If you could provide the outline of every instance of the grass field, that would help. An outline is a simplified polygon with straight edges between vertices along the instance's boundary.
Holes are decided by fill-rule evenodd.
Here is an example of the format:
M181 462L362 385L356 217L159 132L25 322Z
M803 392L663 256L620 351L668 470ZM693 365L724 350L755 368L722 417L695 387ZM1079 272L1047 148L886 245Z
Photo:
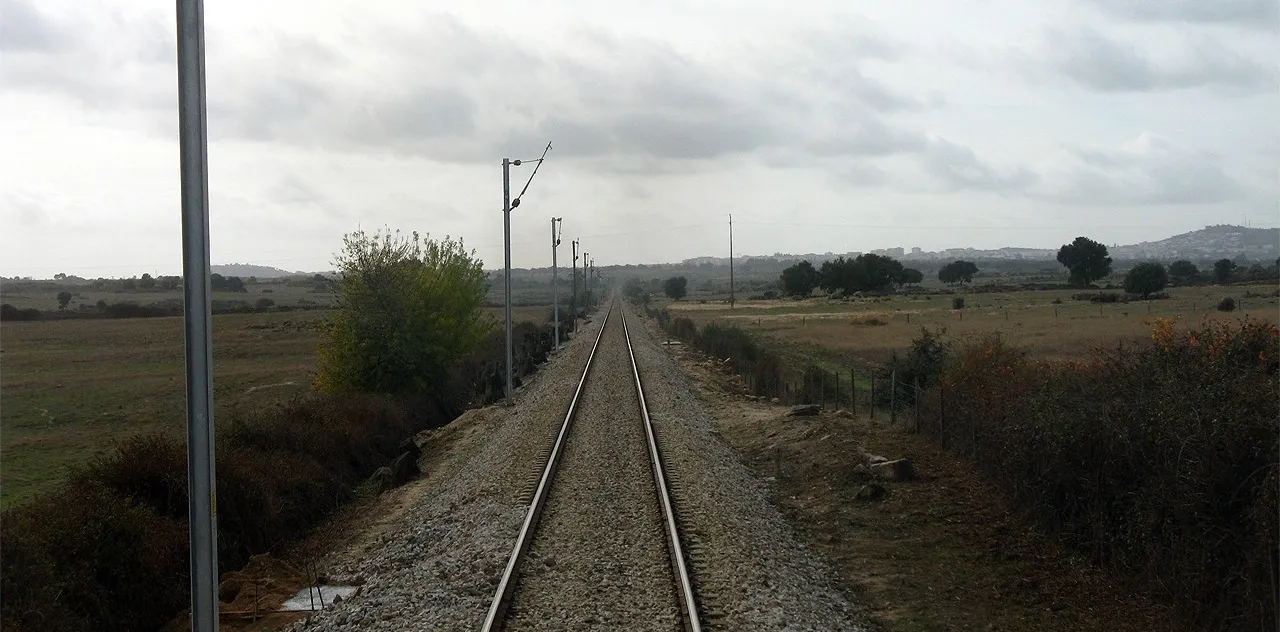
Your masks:
M1238 319L1246 315L1276 323L1280 318L1280 299L1272 296L1275 284L1246 286L1170 288L1168 299L1104 304L1072 300L1073 289L899 296L838 301L819 297L802 300L740 300L733 309L721 302L677 302L666 304L673 317L686 316L701 326L709 322L736 325L765 339L789 361L813 362L843 369L883 362L894 352L903 352L923 328L944 328L950 337L961 338L1000 331L1007 340L1043 357L1074 357L1095 346L1110 346L1151 336L1151 327L1147 322L1156 317L1178 317L1181 322L1197 323L1204 319ZM1220 299L1230 296L1243 306L1228 314L1215 309ZM965 298L965 309L952 308L953 297ZM1247 292L1263 297L1244 298Z
M139 318L20 322L0 324L0 503L6 506L31 496L61 479L71 467L111 447L112 442L138 432L157 430L184 433L185 399L183 318ZM213 318L215 419L224 419L238 406L258 406L290 397L308 388L315 365L315 350L326 311L218 315ZM548 306L514 308L513 321L544 320L550 311ZM494 318L502 317L502 309L489 309Z

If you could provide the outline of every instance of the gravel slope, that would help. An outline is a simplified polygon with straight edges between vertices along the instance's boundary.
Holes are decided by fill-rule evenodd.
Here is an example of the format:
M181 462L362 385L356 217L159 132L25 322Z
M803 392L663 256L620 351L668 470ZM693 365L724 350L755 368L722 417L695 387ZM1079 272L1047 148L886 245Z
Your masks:
M601 341L536 534L524 563L505 629L510 631L625 630L675 632L679 627L676 597L657 499L622 326L615 310Z
M442 482L436 495L423 495L405 515L403 527L393 531L370 556L347 568L333 569L334 574L361 577L367 581L359 595L294 626L296 630L474 631L482 622L523 518L543 461L555 437L603 318L601 314L565 345L545 369L535 374L528 384L517 391L514 408L492 407L480 412L486 414L483 445L451 480Z
M705 614L704 625L712 630L757 631L796 630L868 630L866 613L837 589L838 579L835 571L804 548L800 537L769 500L769 491L736 457L732 450L713 433L712 416L704 407L684 373L652 336L652 324L628 312L632 342L666 471L672 483L674 502L690 554L700 603Z

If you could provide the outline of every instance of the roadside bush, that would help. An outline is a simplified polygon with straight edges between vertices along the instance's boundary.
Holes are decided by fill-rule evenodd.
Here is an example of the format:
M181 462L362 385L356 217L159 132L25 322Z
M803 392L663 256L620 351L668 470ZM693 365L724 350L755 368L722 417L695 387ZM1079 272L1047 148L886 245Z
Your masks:
M1235 310L1237 306L1235 299L1230 297L1225 297L1217 305L1217 310L1224 312L1231 312Z
M1172 320L1156 319L1149 343L1093 351L1084 362L1038 362L993 336L962 346L928 400L935 408L921 415L923 428L952 450L969 457L1052 534L1101 565L1139 580L1171 600L1188 605L1187 613L1210 630L1271 630L1277 615L1276 577L1280 576L1277 502L1280 399L1280 328L1253 319L1235 324L1210 323L1193 330L1175 331Z
M488 283L480 261L463 249L461 241L421 239L415 231L410 239L389 231L372 235L359 231L344 236L344 249L336 258L339 273L338 304L321 339L315 388L324 392L415 393L441 393L455 364L484 339L493 324L482 308Z
M255 303L255 308L259 310L264 310L272 308L275 304L275 301L269 298L259 298Z
M957 310L965 308L965 299L962 297L954 297L952 300L952 307Z
M692 341L696 339L698 332L696 325L690 319L683 317L678 317L670 321L667 329L670 334L678 338Z
M1121 294L1114 292L1104 292L1093 295L1090 299L1091 302L1098 303L1114 303L1121 302Z
M113 451L84 465L57 491L6 511L0 539L0 588L6 596L0 606L0 625L4 629L78 632L96 630L154 631L187 606L188 594L187 489L185 442L168 434L148 434L119 443ZM325 396L312 394L275 406L230 416L217 426L217 478L220 570L240 569L254 553L279 552L351 497L355 489L377 469L398 455L400 442L418 431L447 422L453 415L447 402L370 396Z

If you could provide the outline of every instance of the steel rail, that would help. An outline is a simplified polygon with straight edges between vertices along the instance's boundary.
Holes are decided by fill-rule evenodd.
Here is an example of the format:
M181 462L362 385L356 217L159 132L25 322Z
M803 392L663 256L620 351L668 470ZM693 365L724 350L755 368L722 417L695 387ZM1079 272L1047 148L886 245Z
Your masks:
M534 496L482 627L482 632L496 632L508 607L515 585L519 565L532 541L532 536L542 513L561 453L603 334L608 324L612 308L607 313L590 353L548 460L540 479Z
M676 580L679 585L678 593L681 604L681 615L686 632L701 632L702 628L698 613L698 608L680 540L678 526L670 497L665 473L649 413L625 315L625 307L620 307L620 318L622 323L639 403L641 409L655 483L664 516L669 551Z

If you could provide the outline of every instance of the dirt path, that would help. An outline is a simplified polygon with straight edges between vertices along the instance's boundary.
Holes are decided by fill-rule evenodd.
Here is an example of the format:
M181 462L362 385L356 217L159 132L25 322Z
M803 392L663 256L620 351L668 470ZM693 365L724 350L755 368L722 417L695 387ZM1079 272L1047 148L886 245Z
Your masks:
M742 380L687 346L670 346L669 351L699 389L699 398L714 413L717 432L733 447L742 461L770 483L775 503L802 532L810 546L837 567L844 587L867 604L880 625L893 632L968 630L1114 632L1188 629L1175 621L1171 608L1144 598L1048 540L1011 510L993 486L971 467L941 451L926 438L891 427L882 417L876 421L825 414L814 417L785 417L786 407L748 399ZM886 483L887 497L877 501L855 499L867 479L855 470L863 450L890 458L911 457L919 475L914 482Z

